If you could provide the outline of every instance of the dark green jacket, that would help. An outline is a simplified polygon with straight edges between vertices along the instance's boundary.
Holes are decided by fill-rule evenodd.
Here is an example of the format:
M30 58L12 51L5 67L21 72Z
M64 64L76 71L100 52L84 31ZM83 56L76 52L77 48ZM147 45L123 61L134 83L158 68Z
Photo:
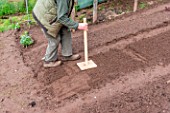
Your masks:
M78 23L74 21L69 18L70 15L74 4L74 0L37 0L36 4L33 10L33 14L37 20L38 20L40 24L42 24L45 29L46 29L47 33L54 37L55 37L59 34L58 33L63 25L71 29L77 29L78 25Z

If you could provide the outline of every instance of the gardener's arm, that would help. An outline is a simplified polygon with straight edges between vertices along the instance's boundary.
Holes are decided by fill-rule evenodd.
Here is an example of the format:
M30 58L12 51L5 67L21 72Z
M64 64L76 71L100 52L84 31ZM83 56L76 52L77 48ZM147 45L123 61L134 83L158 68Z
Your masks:
M79 25L79 24L68 17L69 13L68 15L69 11L69 7L70 3L69 5L68 0L56 0L57 4L57 17L58 15L57 21L62 24L66 26L71 29L77 29Z

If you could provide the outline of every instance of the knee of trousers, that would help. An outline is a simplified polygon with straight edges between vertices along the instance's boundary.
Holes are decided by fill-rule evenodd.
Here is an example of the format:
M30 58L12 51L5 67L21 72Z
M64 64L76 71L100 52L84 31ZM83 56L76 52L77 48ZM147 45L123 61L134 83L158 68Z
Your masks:
M58 47L59 43L55 42L50 42L49 41L48 46L54 48Z

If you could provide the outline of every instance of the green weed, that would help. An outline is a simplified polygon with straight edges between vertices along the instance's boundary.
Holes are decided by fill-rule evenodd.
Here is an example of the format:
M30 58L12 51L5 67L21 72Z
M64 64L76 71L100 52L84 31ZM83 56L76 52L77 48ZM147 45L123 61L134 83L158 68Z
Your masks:
M19 30L21 27L19 23L17 23L16 22L15 27L14 29Z
M101 11L105 9L105 6L103 5L97 9L100 11Z
M142 9L146 8L147 7L147 3L143 2L140 2L139 4L139 8Z
M82 22L84 17L86 17L86 14L82 14L80 15L79 15L78 19L80 19L78 20Z

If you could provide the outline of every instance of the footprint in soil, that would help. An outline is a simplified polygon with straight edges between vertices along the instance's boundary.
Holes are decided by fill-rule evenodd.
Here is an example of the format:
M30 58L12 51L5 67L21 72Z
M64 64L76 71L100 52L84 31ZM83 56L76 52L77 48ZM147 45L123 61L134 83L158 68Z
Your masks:
M35 107L36 106L36 102L34 101L32 101L32 102L28 104L28 106Z
M2 102L6 99L2 98L4 99L1 99L1 103Z
M165 11L170 11L170 7L165 7Z

